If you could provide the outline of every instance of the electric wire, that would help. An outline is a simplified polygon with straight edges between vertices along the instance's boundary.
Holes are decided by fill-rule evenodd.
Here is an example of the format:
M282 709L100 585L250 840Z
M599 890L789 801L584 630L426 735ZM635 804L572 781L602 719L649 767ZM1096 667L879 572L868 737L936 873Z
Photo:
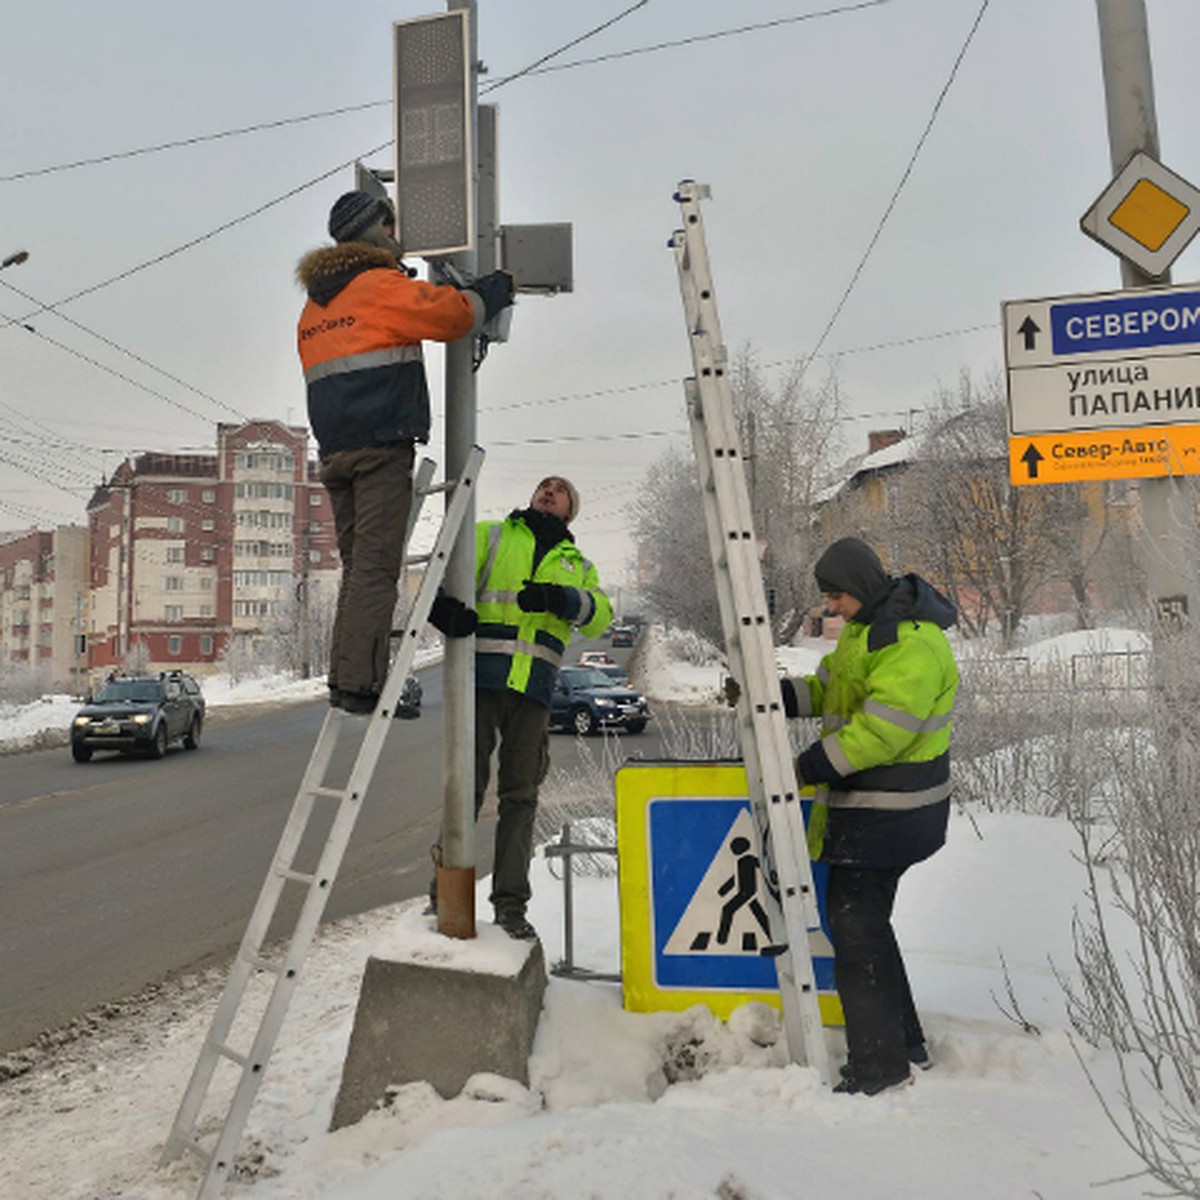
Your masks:
M607 54L529 70L525 74L542 74L601 63L763 30L814 19L830 17L886 4L891 0L861 0L861 2L838 6L833 8L739 27L702 35L695 35L684 38Z
M56 310L53 315L122 354L208 401L216 407L223 409L245 422L250 419L239 410L151 362L143 356L129 349L62 312ZM34 304L42 304L36 297L4 279L0 278L0 284Z
M852 274L849 282L826 325L801 369L801 381L809 363L820 351L854 290L914 169L918 158L932 130L943 104L991 1L983 0L980 8L950 71L949 75L936 100L930 115L896 187L862 256Z
M29 169L0 176L0 184L107 163L223 139L282 128L293 125L391 105L394 101L388 98L249 125L71 161L45 167ZM544 56L529 66L484 86L480 94L486 94L514 80L530 75L570 69L620 57L627 57L702 41L710 41L776 26L836 15L886 3L891 0L865 0L859 3L731 29L641 48L636 47L609 55L548 67L540 65L612 25L648 2L641 1L588 33L576 38Z
M0 330L18 323L28 332L41 340L126 383L161 400L194 418L208 423L210 419L179 401L70 346L44 333L28 323L28 319L8 318L6 325L0 325Z

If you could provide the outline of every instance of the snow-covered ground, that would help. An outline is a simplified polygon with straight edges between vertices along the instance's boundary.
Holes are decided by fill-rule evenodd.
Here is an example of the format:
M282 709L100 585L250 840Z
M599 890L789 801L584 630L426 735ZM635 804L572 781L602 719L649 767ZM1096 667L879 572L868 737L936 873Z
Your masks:
M242 1142L246 1171L230 1194L251 1198L523 1200L791 1200L815 1195L868 1200L1081 1200L1088 1195L1127 1200L1155 1191L1106 1120L1075 1055L1081 1053L1102 1086L1115 1076L1112 1057L1072 1042L1056 970L1074 976L1070 922L1085 885L1069 825L1020 814L955 812L947 849L909 874L901 886L896 920L936 1065L903 1091L873 1099L832 1095L809 1069L783 1063L771 1010L751 1004L722 1024L701 1008L680 1014L624 1012L619 985L551 979L530 1067L530 1088L483 1076L448 1101L420 1083L401 1088L392 1106L334 1134L327 1132L363 966L374 949L429 937L429 921L413 905L381 910L327 928L315 946ZM182 1200L196 1192L198 1168L183 1161L158 1169L159 1154L224 977L214 973L162 988L94 1020L86 1033L48 1053L9 1057L9 1069L29 1068L0 1085L0 1196L31 1200ZM579 878L575 888L575 961L598 971L619 970L618 893L615 879ZM537 857L531 914L551 963L562 956L562 885ZM482 923L476 948L481 959L503 950L498 931ZM830 1047L840 1056L840 1034L829 1032Z

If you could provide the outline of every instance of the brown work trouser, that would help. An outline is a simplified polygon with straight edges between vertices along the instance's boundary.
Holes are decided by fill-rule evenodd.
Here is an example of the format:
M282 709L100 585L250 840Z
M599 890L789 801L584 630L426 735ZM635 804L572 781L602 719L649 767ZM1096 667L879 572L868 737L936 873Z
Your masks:
M389 639L396 604L397 586L412 495L413 444L406 442L364 449L335 452L321 462L321 480L330 495L342 568L327 676L330 687L357 693L379 693L386 678L389 661Z

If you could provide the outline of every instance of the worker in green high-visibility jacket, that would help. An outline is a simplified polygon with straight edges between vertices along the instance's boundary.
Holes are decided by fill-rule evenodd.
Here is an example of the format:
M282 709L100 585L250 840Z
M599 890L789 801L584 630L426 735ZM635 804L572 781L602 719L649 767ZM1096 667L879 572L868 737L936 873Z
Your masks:
M835 1091L874 1095L909 1082L911 1064L929 1066L928 1050L891 920L898 883L905 870L936 852L945 842L951 792L950 743L958 670L945 631L958 620L954 605L917 574L890 577L873 549L858 538L840 538L816 562L814 573L828 612L846 619L836 646L811 676L782 681L787 715L819 717L821 735L798 756L796 770L800 784L815 786L829 807L820 858L830 866L826 908L835 955L835 980L845 1016L848 1061Z
M549 767L547 733L552 693L564 653L574 630L589 638L599 636L612 621L611 603L601 588L596 568L577 548L569 526L581 507L578 491L570 481L557 475L544 478L535 488L528 506L511 512L504 520L479 522L476 531L476 656L475 813L479 813L490 776L492 757L498 746L498 808L491 895L496 923L515 939L533 940L538 936L525 915L530 896L529 869L539 787Z

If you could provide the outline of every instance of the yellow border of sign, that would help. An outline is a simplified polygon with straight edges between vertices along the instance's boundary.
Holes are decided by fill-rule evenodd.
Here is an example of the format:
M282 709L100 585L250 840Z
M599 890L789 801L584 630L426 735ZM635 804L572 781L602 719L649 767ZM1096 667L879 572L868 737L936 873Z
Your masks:
M1009 436L1010 481L1014 485L1036 485L1119 479L1157 478L1200 474L1200 425L1169 425L1068 433Z
M679 990L659 988L654 981L650 902L650 865L646 818L650 800L662 797L744 797L748 794L744 767L740 764L634 763L617 769L615 783L620 904L623 1005L628 1011L682 1011L700 1004L725 1020L740 1005L756 1000L781 1009L778 991ZM827 1025L844 1025L841 1003L836 993L820 993L818 999L822 1020Z

